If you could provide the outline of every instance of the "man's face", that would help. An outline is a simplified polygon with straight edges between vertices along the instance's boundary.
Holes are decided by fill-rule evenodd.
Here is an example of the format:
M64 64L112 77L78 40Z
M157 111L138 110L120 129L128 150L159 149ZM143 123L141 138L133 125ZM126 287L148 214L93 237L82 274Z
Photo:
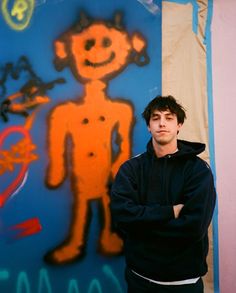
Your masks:
M152 114L149 122L148 129L150 131L155 142L156 143L160 145L168 145L176 142L177 138L177 134L182 125L181 123L178 123L176 115L167 110L163 111L155 110Z

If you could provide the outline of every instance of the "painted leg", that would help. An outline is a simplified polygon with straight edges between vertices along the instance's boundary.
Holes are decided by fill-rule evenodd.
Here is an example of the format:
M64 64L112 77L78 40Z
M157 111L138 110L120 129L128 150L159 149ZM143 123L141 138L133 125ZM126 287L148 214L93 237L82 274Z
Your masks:
M121 253L123 248L123 242L119 236L115 233L111 231L111 217L109 203L110 203L110 199L108 195L106 194L102 199L104 218L104 227L102 231L100 239L100 243L101 249L104 254L111 255L116 255Z
M72 216L72 223L70 229L70 233L68 239L45 256L45 260L48 262L58 264L62 264L74 261L75 260L83 255L84 242L85 232L85 228L87 224L88 201L81 199L82 195L80 193L80 199L75 201L74 213Z

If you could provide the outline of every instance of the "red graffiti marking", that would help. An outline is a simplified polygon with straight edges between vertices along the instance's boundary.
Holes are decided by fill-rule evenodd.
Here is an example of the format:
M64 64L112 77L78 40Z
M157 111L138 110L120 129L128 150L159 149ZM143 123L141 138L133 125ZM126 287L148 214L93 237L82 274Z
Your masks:
M40 222L38 218L31 218L33 219L29 219L21 223L15 225L11 227L10 226L10 230L15 230L19 231L13 238L17 239L25 237L30 236L39 232L42 230L42 227Z
M21 183L23 180L28 169L28 167L29 161L28 163L26 159L22 164L17 176L5 189L5 190L0 192L0 208L2 208L6 201ZM29 133L24 127L18 126L14 126L6 129L1 133L0 134L0 149L3 144L5 140L10 134L15 133L19 133L23 135L24 139L25 139L30 142L31 142L31 138ZM28 153L28 155L30 151L29 149Z

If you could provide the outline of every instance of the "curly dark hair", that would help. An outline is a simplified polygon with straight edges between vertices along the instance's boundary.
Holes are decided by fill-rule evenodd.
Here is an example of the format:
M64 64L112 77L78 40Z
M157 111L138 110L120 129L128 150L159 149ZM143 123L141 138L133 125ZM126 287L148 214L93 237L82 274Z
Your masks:
M170 95L166 96L159 96L161 95L157 96L151 101L149 103L142 114L142 116L145 120L147 125L149 125L149 123L151 116L155 110L164 111L168 110L172 113L176 115L178 123L179 123L183 124L185 119L186 119L186 115L185 110L182 105L178 103L174 97Z

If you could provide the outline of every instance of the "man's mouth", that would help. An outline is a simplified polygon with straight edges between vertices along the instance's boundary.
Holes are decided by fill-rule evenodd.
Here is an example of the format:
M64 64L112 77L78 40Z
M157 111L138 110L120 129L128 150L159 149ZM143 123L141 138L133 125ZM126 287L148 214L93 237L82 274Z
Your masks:
M85 65L94 67L97 68L95 67L100 67L108 64L115 58L115 54L113 51L110 55L110 56L107 60L100 62L96 63L92 62L87 59L85 61Z

